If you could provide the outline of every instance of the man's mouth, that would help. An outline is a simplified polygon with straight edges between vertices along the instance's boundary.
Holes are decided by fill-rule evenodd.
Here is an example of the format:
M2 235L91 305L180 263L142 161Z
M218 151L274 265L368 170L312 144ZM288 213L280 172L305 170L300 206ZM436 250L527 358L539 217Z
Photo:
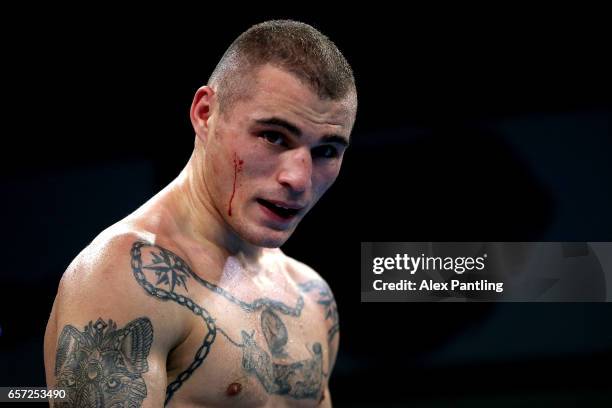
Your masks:
M284 219L290 219L298 214L302 207L290 204L279 202L275 202L269 201L262 199L257 199L257 202L268 209L275 214Z

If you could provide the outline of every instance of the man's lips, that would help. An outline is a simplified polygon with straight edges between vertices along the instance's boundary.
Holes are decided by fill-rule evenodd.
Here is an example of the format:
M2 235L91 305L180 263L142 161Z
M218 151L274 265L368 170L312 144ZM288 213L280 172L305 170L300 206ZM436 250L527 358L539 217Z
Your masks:
M268 209L276 215L283 219L287 220L292 218L298 214L305 206L301 205L297 203L290 203L281 201L273 200L265 200L260 198L256 200L258 203Z

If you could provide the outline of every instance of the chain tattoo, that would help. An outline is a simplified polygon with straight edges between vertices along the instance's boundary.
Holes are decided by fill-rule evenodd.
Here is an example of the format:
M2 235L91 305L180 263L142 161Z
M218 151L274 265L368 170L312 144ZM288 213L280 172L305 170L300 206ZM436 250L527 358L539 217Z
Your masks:
M131 262L134 275L138 282L150 295L154 296L163 301L172 300L192 311L196 315L202 318L207 327L208 331L200 348L197 350L195 358L188 368L179 374L175 380L167 386L165 403L166 405L176 391L192 374L202 363L208 354L216 336L217 329L214 320L206 310L198 306L190 298L176 294L156 287L147 281L142 269L142 264L141 247L151 245L142 241L137 241L133 246L131 250L132 257ZM188 268L181 261L178 266L175 262L174 267L181 267ZM173 272L177 271L173 268Z
M207 329L207 333L192 362L166 389L166 405L174 394L203 362L209 352L218 332L228 339L231 344L243 350L242 364L245 371L255 376L267 392L280 395L287 395L297 399L304 398L319 398L323 380L328 374L323 371L322 358L322 346L315 342L309 349L311 358L286 364L275 364L271 357L280 358L289 357L284 349L289 338L286 327L276 312L293 317L300 317L304 306L303 296L299 296L294 307L288 306L282 302L266 298L259 298L250 303L237 298L227 291L195 274L183 259L163 247L139 240L134 243L131 250L131 265L135 278L148 294L162 301L172 300L203 319ZM188 293L187 282L190 277L207 289L235 304L247 313L253 313L261 310L261 326L270 354L254 341L254 332L250 334L241 330L241 342L234 340L222 329L217 326L215 320L207 310L188 297L174 292L175 288L182 287ZM331 319L332 325L327 334L329 344L338 331L338 317L336 304L329 288L323 281L315 280L298 285L303 294L316 289L319 296L317 303L325 308L325 319ZM142 248L150 249L152 264L143 265ZM153 271L157 279L155 286L146 279L145 270ZM163 289L158 285L167 285L170 290Z

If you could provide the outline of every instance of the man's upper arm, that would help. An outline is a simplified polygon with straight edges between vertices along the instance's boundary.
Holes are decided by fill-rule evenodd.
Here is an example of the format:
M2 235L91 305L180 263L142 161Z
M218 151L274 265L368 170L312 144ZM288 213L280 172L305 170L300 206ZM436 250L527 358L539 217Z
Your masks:
M66 271L60 285L45 335L45 367L48 386L66 389L70 402L69 406L112 406L114 402L129 402L128 406L163 406L166 386L166 360L168 352L176 343L176 333L180 333L179 319L173 319L172 312L164 309L163 305L146 295L134 279L130 266L130 244L124 238L105 246L97 252L91 249L85 250Z

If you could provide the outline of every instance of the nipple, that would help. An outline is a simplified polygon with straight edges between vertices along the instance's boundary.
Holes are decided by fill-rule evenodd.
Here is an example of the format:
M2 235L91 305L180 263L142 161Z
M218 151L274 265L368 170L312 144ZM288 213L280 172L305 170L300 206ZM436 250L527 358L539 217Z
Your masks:
M226 394L229 396L234 396L240 393L242 388L242 385L239 383L233 382L227 387Z

